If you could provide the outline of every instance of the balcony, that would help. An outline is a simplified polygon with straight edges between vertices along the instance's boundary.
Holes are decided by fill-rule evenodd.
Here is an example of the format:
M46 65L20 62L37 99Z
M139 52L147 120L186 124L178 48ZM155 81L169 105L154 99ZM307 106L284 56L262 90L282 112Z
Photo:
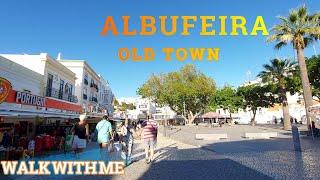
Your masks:
M93 82L91 82L90 85L91 88L95 88L98 93L99 90L98 85Z
M93 102L96 102L97 104L98 101L96 97L92 97L90 100Z
M63 100L75 103L79 102L78 101L78 100L76 96L64 93L63 92L58 90L59 89L51 88L46 88L45 96L48 97L52 97L54 98Z
M86 79L84 79L84 84L87 85L88 85L88 80Z

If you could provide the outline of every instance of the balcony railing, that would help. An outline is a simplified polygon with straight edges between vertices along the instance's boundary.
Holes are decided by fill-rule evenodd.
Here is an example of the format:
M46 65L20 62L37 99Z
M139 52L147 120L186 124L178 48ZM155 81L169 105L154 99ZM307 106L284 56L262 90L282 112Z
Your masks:
M98 93L99 90L98 85L92 82L91 81L90 86L91 88L95 88Z
M64 92L57 90L59 89L51 88L46 88L45 96L63 100L75 103L79 102L78 101L78 100L76 96L65 93L62 93Z
M87 85L88 85L88 80L86 79L84 79L84 84Z
M98 102L97 98L93 97L90 99L92 102L96 102L97 103Z

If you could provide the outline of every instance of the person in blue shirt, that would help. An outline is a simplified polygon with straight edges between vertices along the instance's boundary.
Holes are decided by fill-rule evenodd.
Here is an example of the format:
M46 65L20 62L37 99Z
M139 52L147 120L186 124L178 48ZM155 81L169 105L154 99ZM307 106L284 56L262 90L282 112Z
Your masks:
M103 117L96 126L97 136L97 142L99 143L101 156L102 159L106 159L107 157L106 158L108 151L108 146L110 142L112 131L112 126L110 122L109 121L108 114L107 114L103 116Z

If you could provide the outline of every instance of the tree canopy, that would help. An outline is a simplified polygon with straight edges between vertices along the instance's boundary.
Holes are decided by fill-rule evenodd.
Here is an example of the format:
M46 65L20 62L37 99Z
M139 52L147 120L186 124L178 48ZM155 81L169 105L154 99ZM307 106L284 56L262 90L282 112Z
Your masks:
M266 107L264 108L272 107L276 102L276 98L272 92L274 92L276 86L270 85L251 84L253 85L240 86L237 91L238 95L242 97L243 99L242 107L244 110L248 109L252 111L253 115L252 120L252 124L254 124L256 114L258 107Z
M229 111L230 112L230 116L231 118L231 113L233 113L237 111L238 109L242 107L242 101L243 103L242 97L238 95L236 89L235 89L230 86L226 86L222 88L217 90L211 100L208 109L211 110L215 110L219 108L222 108Z
M136 108L134 104L133 103L129 103L121 102L123 103L119 104L117 108L119 108L117 109L121 111L132 110Z
M196 69L194 65L190 64L186 65L178 71L166 73L167 74L151 75L150 78L138 89L137 93L144 98L150 98L154 102L161 106L162 105L167 105L174 110L179 114L184 114L186 111L190 123L193 121L197 114L198 114L206 108L210 100L214 93L215 89L215 84L214 80Z
M307 59L307 65L309 78L312 89L313 96L317 97L317 99L320 103L320 55L316 56L312 56L312 57Z
M308 9L304 6L303 6L296 9L294 9L289 13L288 17L280 16L278 17L281 22L272 28L273 34L268 37L267 41L272 42L278 42L275 46L276 49L279 49L285 46L289 43L291 43L294 49L304 49L314 41L320 39L320 25L319 20L320 14L318 13L313 14L309 14Z
M308 71L308 75L310 83L312 90L312 95L317 98L314 100L316 100L320 102L320 55L316 56L313 56L309 58L306 58L306 62ZM300 76L299 68L296 69L298 70L294 72L292 77L289 79L287 79L288 85L288 90L289 88L291 94L298 93L302 94L302 84Z

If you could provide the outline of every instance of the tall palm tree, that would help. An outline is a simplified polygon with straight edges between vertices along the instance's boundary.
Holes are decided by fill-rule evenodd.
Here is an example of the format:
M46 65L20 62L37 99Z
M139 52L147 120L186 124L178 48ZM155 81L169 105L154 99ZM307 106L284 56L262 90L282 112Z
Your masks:
M283 108L284 128L286 130L291 130L291 125L289 111L288 100L287 102L286 91L287 93L286 86L287 82L286 81L286 77L291 76L295 68L295 63L290 61L291 60L283 59L285 60L279 59L272 59L271 61L270 59L270 64L263 64L264 70L259 73L258 77L262 78L262 81L268 83L275 83L279 89L278 93L280 94L278 96Z
M308 111L307 108L313 105L312 94L309 81L304 54L304 50L308 45L312 45L313 41L320 39L320 25L319 20L320 14L315 14L309 15L307 8L303 6L290 12L288 17L284 17L280 16L279 18L281 22L277 25L272 28L273 34L267 38L267 42L277 42L274 48L278 49L291 43L293 47L297 54L299 64L300 72L300 76L302 81L303 91L304 98L306 111L307 113L308 125L310 125L310 121L311 115Z

